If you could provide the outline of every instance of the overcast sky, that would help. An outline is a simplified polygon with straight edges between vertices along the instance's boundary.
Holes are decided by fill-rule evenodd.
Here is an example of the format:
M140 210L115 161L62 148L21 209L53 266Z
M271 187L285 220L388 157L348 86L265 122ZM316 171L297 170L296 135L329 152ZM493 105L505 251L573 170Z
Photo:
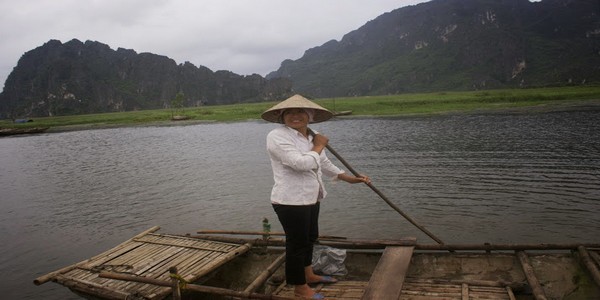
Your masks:
M179 64L188 61L197 66L203 65L214 71L229 70L241 75L259 74L265 76L268 72L277 70L284 59L299 59L307 49L320 45L332 39L340 41L344 34L356 29L380 15L398 8L416 4L427 0L190 0L30 0L21 1L0 0L0 85L4 87L4 82L23 54L53 39L59 40L64 43L75 38L81 41L92 40L107 44L114 50L120 47L134 50L138 53L149 52L170 57Z

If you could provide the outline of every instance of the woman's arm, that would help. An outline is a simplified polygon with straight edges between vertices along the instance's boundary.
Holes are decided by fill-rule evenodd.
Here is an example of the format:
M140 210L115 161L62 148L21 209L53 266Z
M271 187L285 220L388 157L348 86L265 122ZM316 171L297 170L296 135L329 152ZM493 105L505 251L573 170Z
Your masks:
M315 151L303 152L299 150L290 137L284 133L275 130L267 135L267 149L270 155L283 164L295 170L304 171L308 171L316 169L319 167L319 154Z

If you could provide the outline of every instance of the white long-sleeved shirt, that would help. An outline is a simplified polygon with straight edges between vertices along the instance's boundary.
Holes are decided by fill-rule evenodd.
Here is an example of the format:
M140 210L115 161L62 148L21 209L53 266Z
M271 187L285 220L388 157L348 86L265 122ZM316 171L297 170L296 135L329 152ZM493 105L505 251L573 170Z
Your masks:
M322 181L322 175L330 177L334 177L344 172L332 163L322 150L320 155L316 152L311 150L313 146L312 140L312 136L305 137L295 129L286 126L282 126L271 131L267 136L267 148L271 162L274 180L274 184L271 195L271 202L275 204L292 205L310 205L316 203L319 198L319 191L322 191L322 199L327 195Z

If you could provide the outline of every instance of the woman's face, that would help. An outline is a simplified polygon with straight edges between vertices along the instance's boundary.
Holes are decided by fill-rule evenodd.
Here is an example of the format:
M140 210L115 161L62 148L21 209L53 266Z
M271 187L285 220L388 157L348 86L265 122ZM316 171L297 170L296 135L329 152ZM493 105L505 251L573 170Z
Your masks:
M294 129L299 129L304 127L308 127L309 117L305 110L298 108L293 108L287 109L283 112L283 118L284 124Z

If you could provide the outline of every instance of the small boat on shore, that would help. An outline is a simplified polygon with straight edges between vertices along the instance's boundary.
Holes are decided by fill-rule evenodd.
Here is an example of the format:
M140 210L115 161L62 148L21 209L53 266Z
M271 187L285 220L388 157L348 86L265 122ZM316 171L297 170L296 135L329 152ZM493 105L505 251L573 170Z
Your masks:
M343 273L334 275L340 280L332 284L318 284L313 287L328 299L590 299L600 299L600 243L556 244L419 244L414 237L395 240L354 240L332 236L321 236L318 243L326 249L342 250L345 254ZM37 285L52 281L58 283L87 298L120 299L294 299L292 287L286 285L282 266L285 262L283 233L202 230L193 235L158 234L159 227L153 227L111 249L91 258L36 278L33 282Z
M335 111L333 112L333 116L343 116L350 115L352 114L352 110L348 110L344 111Z
M175 115L171 117L171 120L174 121L179 121L188 120L189 118L189 116L181 115Z

